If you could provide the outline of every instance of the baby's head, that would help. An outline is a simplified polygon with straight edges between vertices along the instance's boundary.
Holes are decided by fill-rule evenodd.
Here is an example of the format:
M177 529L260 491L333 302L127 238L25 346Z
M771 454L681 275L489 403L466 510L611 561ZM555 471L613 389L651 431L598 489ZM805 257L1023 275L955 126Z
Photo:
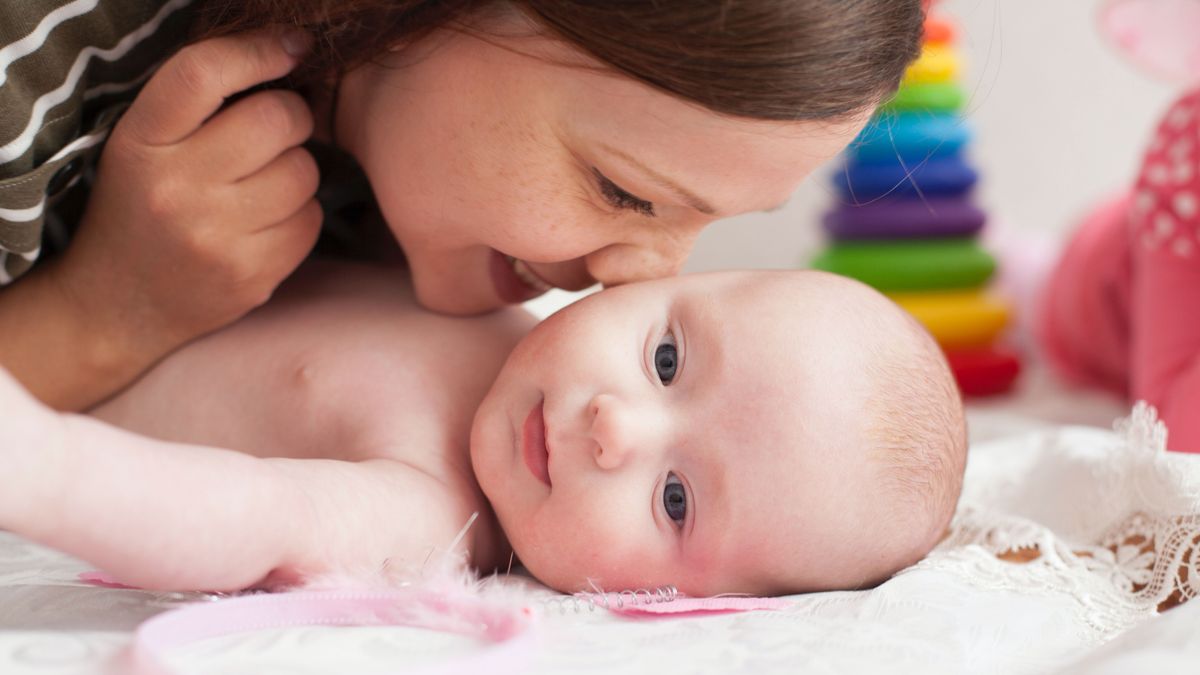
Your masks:
M512 353L475 417L470 444L475 473L518 557L539 580L560 590L650 588L672 584L691 596L738 592L773 594L872 586L925 555L943 534L957 502L965 460L965 426L958 392L937 345L914 321L879 293L854 281L819 272L759 271L694 275L621 286L585 298L543 321Z

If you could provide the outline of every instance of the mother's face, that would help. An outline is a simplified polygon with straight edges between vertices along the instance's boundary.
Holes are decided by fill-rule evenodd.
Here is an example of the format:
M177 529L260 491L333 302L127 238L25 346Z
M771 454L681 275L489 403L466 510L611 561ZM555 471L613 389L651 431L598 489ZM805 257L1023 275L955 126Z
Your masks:
M481 38L448 30L347 74L342 81L336 119L336 140L356 157L369 177L384 216L409 259L418 300L429 309L458 314L481 312L528 299L553 286L575 290L599 282L609 285L678 273L700 230L715 219L778 206L814 168L834 155L851 140L866 118L836 122L772 122L723 117L600 67L558 42L539 36Z

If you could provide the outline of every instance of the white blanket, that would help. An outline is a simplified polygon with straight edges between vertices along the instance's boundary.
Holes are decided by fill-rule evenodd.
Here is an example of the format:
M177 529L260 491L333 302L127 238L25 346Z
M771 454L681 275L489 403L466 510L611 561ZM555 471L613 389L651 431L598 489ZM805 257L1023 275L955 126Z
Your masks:
M798 595L788 610L699 617L631 619L557 601L545 589L529 587L518 598L542 614L531 672L848 673L1128 673L1200 672L1200 600L1158 615L1157 607L1200 595L1200 456L1163 454L1161 427L1141 408L1118 431L1066 426L972 446L962 502L950 535L927 559L873 590ZM92 588L76 581L85 565L0 532L0 674L99 673L129 641L130 628L176 600L139 591ZM230 636L179 649L171 663L183 673L395 673L420 665L448 661L479 646L467 639L405 628L301 628Z

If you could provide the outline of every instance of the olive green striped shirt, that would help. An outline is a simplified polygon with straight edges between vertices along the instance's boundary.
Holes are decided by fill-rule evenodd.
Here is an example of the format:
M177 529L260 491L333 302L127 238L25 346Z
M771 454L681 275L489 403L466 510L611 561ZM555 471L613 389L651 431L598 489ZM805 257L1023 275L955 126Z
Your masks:
M194 0L8 0L0 4L0 285L7 284L29 269L44 253L63 247L79 216L89 173L113 124L157 66L185 40L192 17L189 7Z

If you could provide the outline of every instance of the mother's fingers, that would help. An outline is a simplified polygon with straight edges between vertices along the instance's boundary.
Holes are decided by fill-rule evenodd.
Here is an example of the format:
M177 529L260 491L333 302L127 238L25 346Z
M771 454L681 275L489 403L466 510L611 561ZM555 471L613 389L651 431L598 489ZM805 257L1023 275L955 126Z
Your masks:
M122 124L137 141L149 145L166 145L176 143L200 128L228 97L258 84L282 77L293 69L307 46L306 37L300 32L256 31L251 33L210 39L186 46L164 63L142 90L122 120Z
M246 253L253 256L258 262L256 269L260 275L273 281L275 285L294 271L306 257L315 244L319 235L323 218L321 206L315 199L309 199L295 212L280 221L257 232L244 242Z
M231 186L236 202L244 206L242 212L254 214L254 224L248 223L255 232L282 221L298 211L315 196L319 183L319 172L316 162L308 151L300 147L294 147L280 155L260 170Z
M241 99L216 115L206 124L181 144L197 170L221 180L240 180L255 173L290 149L300 145L308 139L313 129L313 119L307 104L296 92L281 90L261 91Z

